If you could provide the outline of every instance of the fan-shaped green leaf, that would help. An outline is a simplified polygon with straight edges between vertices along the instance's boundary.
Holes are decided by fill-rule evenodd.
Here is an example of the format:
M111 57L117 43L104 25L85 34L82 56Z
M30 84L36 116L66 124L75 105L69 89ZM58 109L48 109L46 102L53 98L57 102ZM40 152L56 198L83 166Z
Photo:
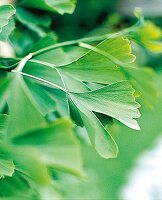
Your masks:
M140 130L139 126L137 122L134 118L139 118L140 114L138 110L139 106L139 105L135 100L134 95L133 97L134 90L130 84L130 83L126 81L121 81L123 82L118 82L104 87L100 89L93 91L81 93L71 93L70 96L74 102L80 103L85 106L88 110L97 112L105 114L114 118L120 121L129 127L135 129Z
M74 76L78 79L82 81L93 82L108 84L117 81L121 80L125 80L125 76L124 75L117 64L104 55L99 54L99 53L92 50L90 50L90 51L74 62L68 65L64 66L61 67L61 69ZM97 44L96 48L106 52L107 53L123 63L123 65L129 63L133 62L135 58L135 56L131 54L131 48L129 40L121 38L116 38L114 39L106 40L98 45Z
M86 106L78 101L73 100L76 106L75 111L73 111L74 115L79 111L80 116L85 126L92 144L97 152L99 153L99 155L105 158L112 158L117 157L118 152L118 148L115 142L108 131L105 128L99 120L92 111L88 110Z
M103 126L96 116L95 117L94 113L87 109L85 106L78 102L72 100L71 96L67 95L69 106L70 115L77 125L83 126L84 125L85 126L92 144L96 150L101 156L105 158L116 157L118 152L118 149L116 144L109 133L108 132ZM61 71L61 76L64 81L65 87L66 87L68 91L75 92L81 92L83 93L89 91L88 87L86 85L72 77L64 71Z

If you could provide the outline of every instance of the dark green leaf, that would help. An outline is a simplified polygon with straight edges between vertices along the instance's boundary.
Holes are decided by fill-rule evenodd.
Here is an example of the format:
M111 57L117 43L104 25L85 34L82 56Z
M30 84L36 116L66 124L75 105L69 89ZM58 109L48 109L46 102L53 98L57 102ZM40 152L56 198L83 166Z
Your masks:
M29 24L32 24L40 26L49 27L51 23L51 20L49 16L47 15L42 15L40 16L39 14L39 16L27 10L20 7L19 6L16 10L16 16L17 18L20 22L28 27Z
M40 9L49 11L53 12L57 12L61 14L68 13L73 13L73 12L75 8L76 0L63 0L59 1L53 0L38 0L32 1L34 0L23 0L22 3L23 7L24 6Z

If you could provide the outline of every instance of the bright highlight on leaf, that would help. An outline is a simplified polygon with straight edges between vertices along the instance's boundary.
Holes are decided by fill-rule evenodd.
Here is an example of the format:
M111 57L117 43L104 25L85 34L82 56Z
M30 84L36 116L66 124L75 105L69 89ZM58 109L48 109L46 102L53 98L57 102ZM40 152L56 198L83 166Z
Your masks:
M5 6L0 6L0 40L2 41L6 41L8 36L9 36L9 34L13 31L14 27L14 23L12 19L13 15L17 12L16 11L13 6L9 5L3 5Z

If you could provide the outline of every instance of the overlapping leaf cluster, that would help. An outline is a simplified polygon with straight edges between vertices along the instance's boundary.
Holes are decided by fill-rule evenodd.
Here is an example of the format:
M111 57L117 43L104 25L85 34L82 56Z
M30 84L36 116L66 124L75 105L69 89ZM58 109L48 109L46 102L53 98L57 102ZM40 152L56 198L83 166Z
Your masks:
M22 23L27 29L37 34L40 38L34 45L31 38L30 48L23 50L30 54L22 58L1 58L0 63L0 176L0 196L5 198L56 199L61 199L61 190L57 184L58 173L65 172L84 178L85 176L82 166L82 162L79 144L79 135L77 129L78 126L85 127L91 143L96 150L102 157L107 158L116 157L118 153L118 148L112 136L104 126L111 119L115 119L121 122L130 128L139 130L140 128L136 120L140 115L139 109L140 105L135 101L135 90L141 93L148 104L152 104L147 89L151 90L156 94L156 90L151 80L153 77L153 72L147 68L139 68L132 64L135 60L135 56L131 53L131 42L123 36L123 33L106 35L104 40L99 37L94 37L63 43L57 43L57 37L50 29L51 19L47 13L43 14L41 19L25 7L52 12L65 13L72 13L76 2L72 0L58 1L40 0L34 1L27 0L18 2L16 10L10 5L0 7L0 40L4 41L13 29L14 20L18 23ZM10 40L16 49L20 48L18 37L17 28L11 36ZM17 50L17 54L23 54L21 50ZM77 44L80 47L72 46ZM97 41L97 45L93 42Z

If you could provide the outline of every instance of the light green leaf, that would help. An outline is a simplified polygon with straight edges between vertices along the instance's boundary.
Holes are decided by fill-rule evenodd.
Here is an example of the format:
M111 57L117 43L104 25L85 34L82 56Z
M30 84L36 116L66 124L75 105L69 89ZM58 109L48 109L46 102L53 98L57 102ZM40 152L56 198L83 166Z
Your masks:
M111 100L111 106L110 104L111 109L111 111L114 106L113 101L117 101L117 100L116 96L120 95L120 97L119 102L115 102L117 103L117 109L113 112L108 112L103 111L107 105L106 104L104 108L101 112L101 110L89 109L90 114L91 118L89 118L89 123L97 123L100 128L97 129L100 131L99 133L95 132L93 136L94 137L90 136L93 145L96 145L95 138L97 138L96 134L101 135L103 134L103 136L98 136L101 140L97 143L101 143L100 148L104 147L103 146L101 141L104 139L105 142L109 140L106 139L109 138L109 139L112 143L111 147L107 148L106 147L107 152L103 152L106 150L104 149L102 153L100 149L99 151L100 155L104 156L105 157L109 157L112 152L115 153L110 157L116 156L117 149L115 144L114 143L114 142L108 133L105 134L105 130L102 126L97 120L98 120L91 111L93 111L104 113L121 121L127 125L133 128L139 129L139 127L137 123L132 117L136 118L140 116L139 115L138 109L139 105L135 102L133 95L134 90L133 89L130 85L131 84L127 83L127 88L124 81L122 87L122 83L118 83L121 87L114 88L114 93L109 100L108 98L107 102ZM61 69L63 68L58 68L59 72L59 74L61 74L62 79L64 82L66 88L71 92L76 92L84 94L86 91L89 95L88 89L89 90L83 83L77 80L76 80L69 75L70 74ZM71 112L71 117L73 114L73 118L76 122L76 117L77 115L79 120L80 118L78 114L77 113L77 108L73 108L72 104L70 104L69 104ZM100 100L98 100L95 105L95 107L101 107L101 105ZM118 110L123 104L123 108L122 108L120 113L118 115ZM126 98L125 102L124 106L122 101L121 103L120 100L124 100ZM92 135L92 130L91 132L89 128L88 134L89 132L89 135ZM49 70L46 65L44 67L48 72ZM76 105L76 101L72 98L74 104ZM129 101L131 101L132 107L129 105ZM113 145L113 149L110 153L110 149ZM51 70L55 71L55 69L50 68L51 72L53 71ZM112 86L106 86L110 88L109 89L114 86L110 85ZM88 101L91 105L90 101L94 98L92 96L92 99ZM116 89L118 89L118 91L117 95L116 94ZM85 101L83 105L86 107L86 105ZM107 94L102 94L104 95L107 97ZM83 124L79 124L77 121L77 124L81 125ZM97 147L97 152L99 148ZM70 103L70 99L69 98L69 103ZM124 90L128 89L128 91ZM70 96L72 95L74 94L70 94ZM127 117L127 113L128 111L128 115ZM124 119L122 119L123 117L124 116ZM55 81L54 78L53 81ZM77 96L76 99L78 98ZM123 113L124 110L124 114Z
M16 11L13 6L9 5L2 5L4 6L0 6L0 39L1 41L5 41L10 33L11 33L14 28L14 23L12 19L13 15L17 12Z
M127 39L119 38L113 39L107 40L101 43L95 47L88 45L86 46L91 50L86 54L70 64L60 67L59 69L64 71L72 77L73 76L79 80L82 81L92 82L106 84L113 83L119 81L125 80L129 80L135 89L141 93L143 98L151 108L153 105L152 96L150 92L151 90L157 97L158 89L156 84L152 84L150 80L155 79L155 74L146 68L140 68L128 65L130 63L135 59L135 56L131 54L131 48L130 43ZM117 45L120 48L116 48Z
M89 51L89 52L84 55L74 62L68 65L63 66L60 68L76 78L82 81L101 83L107 84L126 79L124 75L121 71L119 67L114 61L109 59L107 56L99 54L99 53L92 50ZM123 63L123 65L126 64L133 62L135 60L135 56L131 54L131 48L129 40L121 38L116 38L114 39L106 40L97 45L96 48L101 50L112 56L116 59Z
M88 110L93 111L100 113L102 113L112 117L118 120L126 125L131 128L135 129L140 130L140 128L135 118L139 118L140 116L138 109L140 106L135 100L134 95L133 97L134 90L130 84L130 83L126 81L121 81L123 82L118 82L104 87L100 89L93 91L81 93L71 93L70 95L71 99L75 102L80 103L85 106Z

